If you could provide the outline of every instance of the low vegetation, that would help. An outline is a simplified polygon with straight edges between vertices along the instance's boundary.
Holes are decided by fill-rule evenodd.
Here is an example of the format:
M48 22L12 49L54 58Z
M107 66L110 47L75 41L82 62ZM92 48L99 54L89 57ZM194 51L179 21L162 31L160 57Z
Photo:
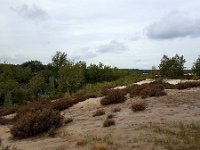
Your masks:
M99 116L101 116L105 114L105 111L102 109L97 110L92 116L94 117Z
M6 125L14 123L15 119L16 118L11 118L11 119L0 117L0 125Z
M116 107L112 109L113 114L114 113L122 111L121 110L121 108L120 107Z
M200 136L199 132L200 130L200 122L198 121L194 121L196 122L189 123L185 123L181 122L167 125L163 126L164 125L151 125L151 126L147 128L150 129L153 131L154 137L152 138L151 136L150 142L154 142L155 148L158 146L161 146L169 150L199 150Z
M134 85L127 88L126 90L130 92L130 97L141 96L143 98L157 96L155 97L162 96L166 95L166 92L164 90L164 86L163 86L159 84L145 84L141 85Z
M64 119L64 123L65 125L71 123L69 122L73 122L73 118L71 117Z
M53 109L56 110L61 111L66 109L72 106L72 100L69 98L63 98L61 99L56 100L52 102L50 103L52 104L50 104Z
M101 104L104 105L115 104L119 103L123 103L126 99L126 94L123 90L119 90L117 89L115 90L110 90L106 96L101 100Z
M108 114L106 118L109 119L111 119L115 116L112 114Z
M106 119L103 124L103 127L109 127L115 125L115 120L113 119Z
M142 111L144 111L147 107L147 103L144 101L138 101L133 103L132 102L131 108L133 112Z
M27 112L21 116L20 116L11 129L11 134L16 138L25 138L33 136L38 134L43 133L50 130L50 129L54 129L59 127L62 125L63 119L59 112L52 110L54 109L45 108Z

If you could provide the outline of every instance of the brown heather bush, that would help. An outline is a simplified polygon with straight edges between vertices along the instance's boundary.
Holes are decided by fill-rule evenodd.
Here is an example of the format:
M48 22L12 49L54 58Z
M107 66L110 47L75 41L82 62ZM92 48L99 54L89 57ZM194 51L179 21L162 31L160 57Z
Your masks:
M103 127L109 127L115 125L115 120L113 119L106 119L103 124Z
M105 114L105 111L102 109L100 109L96 111L93 115L93 117L100 116Z
M48 101L44 100L46 101L40 101L32 102L22 106L18 109L16 113L16 117L17 119L20 118L20 117L25 115L29 112L34 112L38 110L40 110L44 108L51 108L51 103L52 102Z
M112 114L108 114L106 118L109 119L111 119L115 116Z
M17 108L13 107L7 107L9 108L4 108L0 110L0 116L3 116L11 114L16 112L17 110Z
M59 112L49 108L42 108L44 109L39 109L32 111L30 111L26 113L22 116L20 116L11 129L11 134L16 138L25 138L33 136L38 134L43 133L50 130L50 129L54 129L60 127L62 124L63 118L60 114Z
M112 109L112 111L113 113L118 112L122 111L121 110L121 108L120 107L116 107Z
M142 111L146 109L147 107L147 103L144 101L140 101L132 103L131 108L133 112L140 111Z
M153 84L144 84L130 87L130 97L139 96L141 96L143 98L157 96L155 97L162 96L166 95L166 92L164 90L164 86L160 84L155 84L151 83Z
M14 123L15 119L16 118L9 119L0 117L0 125L6 125Z
M200 82L199 81L196 81L192 82L178 83L179 84L175 85L176 89L185 89L197 87L200 87Z
M64 119L64 123L65 125L71 122L73 122L73 118L69 117L71 118L68 118Z
M51 103L51 107L55 110L61 111L66 109L72 106L72 100L69 98L61 98L63 99L59 99Z
M103 96L107 96L108 95L111 90L112 92L112 89L108 88L104 88L101 90L101 93Z
M108 95L104 97L101 101L101 104L104 105L115 104L124 102L126 99L126 93L124 91L117 89L115 90L111 90L108 94Z

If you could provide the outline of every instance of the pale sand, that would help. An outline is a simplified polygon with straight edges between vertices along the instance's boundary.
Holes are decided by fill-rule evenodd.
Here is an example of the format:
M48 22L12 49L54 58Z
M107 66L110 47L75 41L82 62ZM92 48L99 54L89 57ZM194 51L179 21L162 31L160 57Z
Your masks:
M135 144L139 146L134 149L151 149L151 144L135 140L138 137L142 136L142 132L146 134L141 127L152 123L163 124L176 121L180 121L189 122L197 120L200 120L200 88L193 88L185 90L179 90L171 89L165 91L169 94L167 96L159 97L153 97L145 99L148 104L147 110L142 112L133 112L129 108L132 102L139 100L141 100L141 98L128 99L125 103L113 105L105 106L100 105L101 98L92 98L85 101L81 102L66 110L61 113L67 118L70 116L74 118L73 122L66 125L57 130L57 134L54 138L50 137L46 134L35 137L22 140L12 140L9 131L9 126L0 126L0 134L2 141L3 145L16 145L19 149L24 150L69 150L76 150L74 149L83 150L93 149L94 139L103 138L110 136L113 143L113 149L116 148L121 150L128 150L133 148ZM92 114L98 109L104 109L107 115L116 107L120 107L121 111L114 114L114 120L116 121L116 125L108 128L103 128L102 126L105 119L106 115L101 116L97 117L92 117ZM77 141L80 141L84 139L88 140L88 144L81 146L77 147L76 145Z

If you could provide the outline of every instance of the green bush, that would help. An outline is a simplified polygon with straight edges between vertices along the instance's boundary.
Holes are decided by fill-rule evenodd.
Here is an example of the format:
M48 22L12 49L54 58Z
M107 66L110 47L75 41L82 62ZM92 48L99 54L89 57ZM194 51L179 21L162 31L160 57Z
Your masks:
M179 76L183 76L184 74L184 63L186 62L184 58L182 57L184 56L180 56L176 54L174 57L170 58L166 55L164 55L159 66L160 71L160 75L166 77L175 78Z
M200 77L200 55L194 63L192 69L193 73L199 77Z
M16 138L25 138L29 137L42 133L49 131L50 129L54 129L60 127L62 124L63 118L60 114L59 112L55 111L52 109L46 108L28 112L19 118L18 119L11 129L11 134Z

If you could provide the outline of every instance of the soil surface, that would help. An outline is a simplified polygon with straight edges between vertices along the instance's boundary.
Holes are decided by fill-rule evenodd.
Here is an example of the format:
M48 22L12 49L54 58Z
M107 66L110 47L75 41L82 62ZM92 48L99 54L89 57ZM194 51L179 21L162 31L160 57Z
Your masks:
M165 124L178 121L189 122L200 120L200 88L191 88L193 89L182 90L170 89L166 90L167 94L166 96L142 99L138 97L134 98L128 98L126 102L119 104L104 106L100 104L101 97L97 98L91 98L83 102L81 102L66 110L60 113L66 118L72 117L74 121L56 130L54 134L48 134L48 133L31 138L20 140L12 139L10 132L10 126L0 126L0 135L3 145L16 146L20 150L77 150L75 149L86 150L97 149L103 147L107 147L107 149L117 149L121 150L138 149L151 149L152 147L151 143L143 141L137 140L141 136L145 137L146 131L142 129L142 126L154 123L159 124ZM143 100L147 102L148 106L145 111L137 112L133 112L130 108L132 103L139 100ZM106 118L106 115L111 113L114 115L115 125L107 128L103 127L103 123ZM92 117L93 113L99 109L104 109L107 114L100 116ZM115 108L120 106L121 110L120 112L112 113L113 108Z

